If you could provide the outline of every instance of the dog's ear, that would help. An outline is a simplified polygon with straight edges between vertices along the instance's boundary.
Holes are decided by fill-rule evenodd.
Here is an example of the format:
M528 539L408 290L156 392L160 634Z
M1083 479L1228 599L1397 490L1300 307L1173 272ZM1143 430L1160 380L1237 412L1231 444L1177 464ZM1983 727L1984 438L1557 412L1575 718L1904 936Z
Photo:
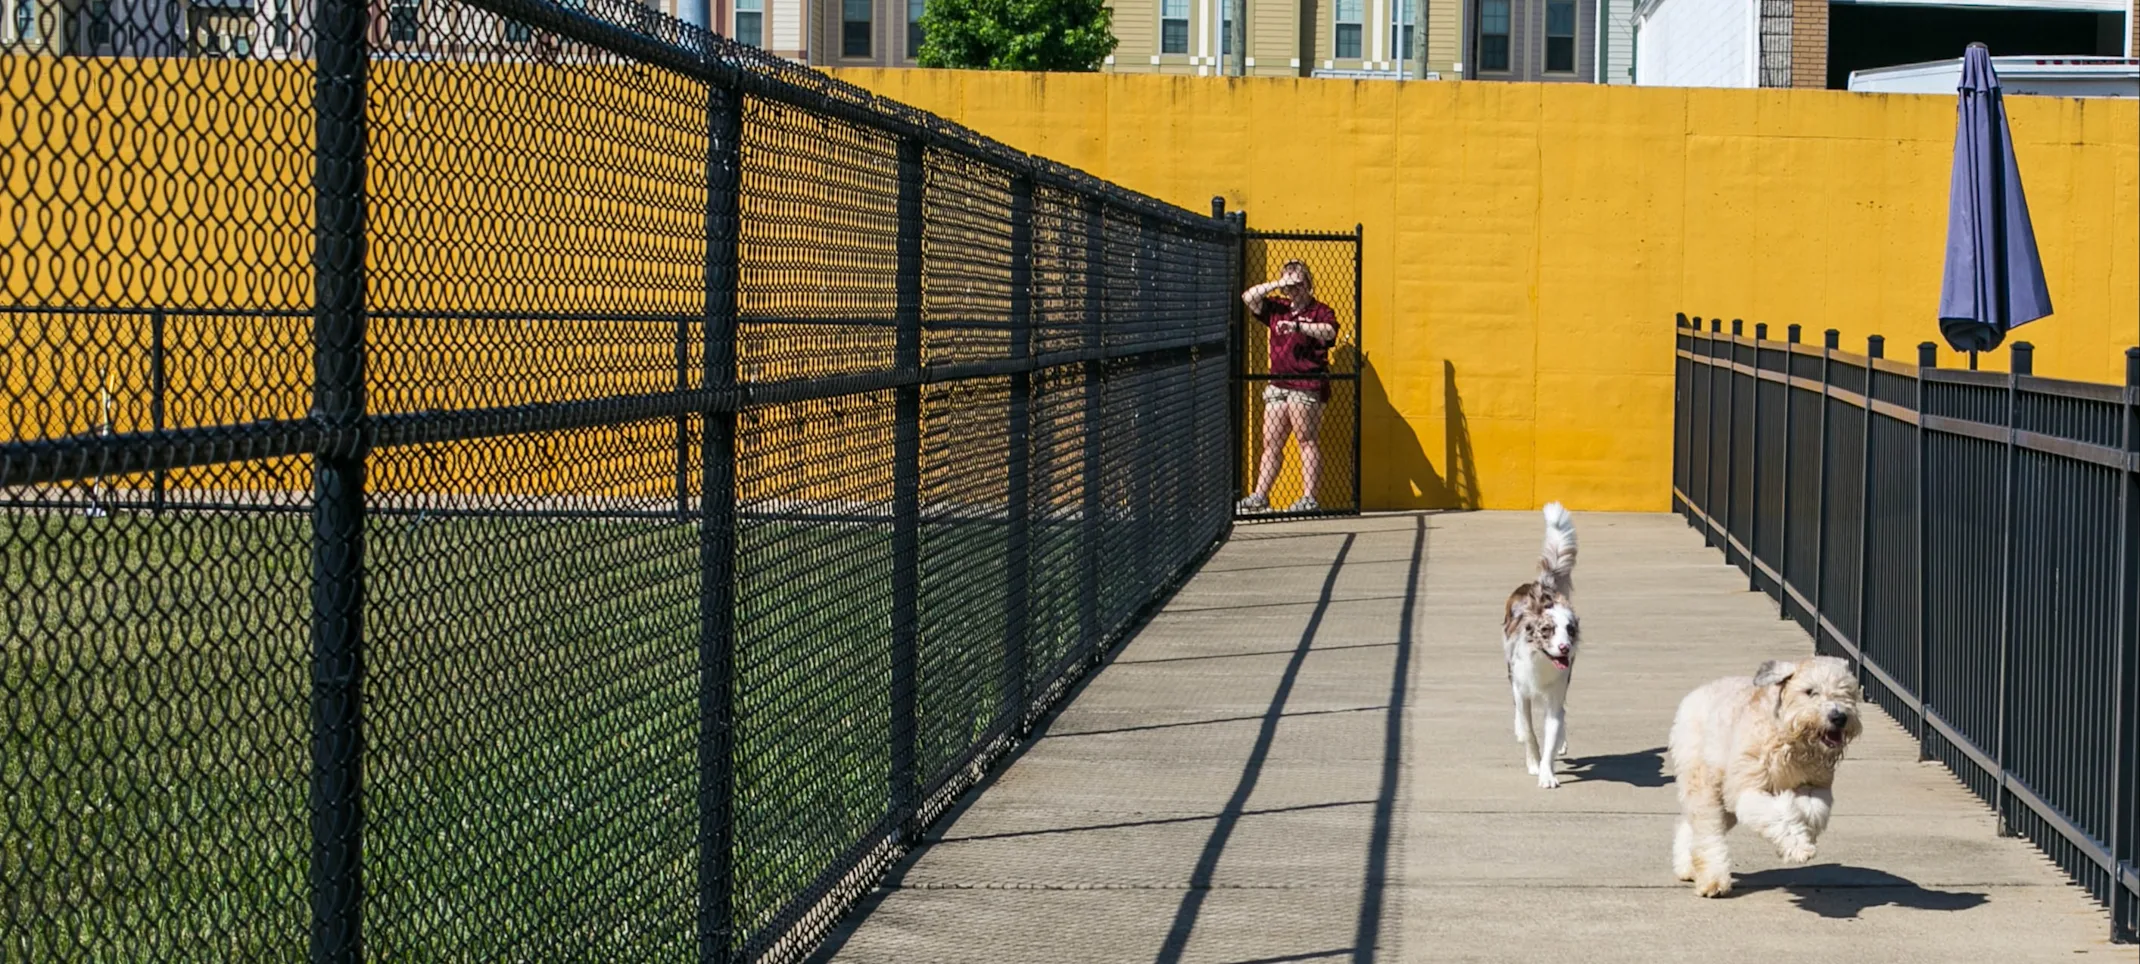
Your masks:
M1797 664L1779 660L1765 661L1757 670L1752 681L1758 687L1778 685L1785 682L1795 674Z

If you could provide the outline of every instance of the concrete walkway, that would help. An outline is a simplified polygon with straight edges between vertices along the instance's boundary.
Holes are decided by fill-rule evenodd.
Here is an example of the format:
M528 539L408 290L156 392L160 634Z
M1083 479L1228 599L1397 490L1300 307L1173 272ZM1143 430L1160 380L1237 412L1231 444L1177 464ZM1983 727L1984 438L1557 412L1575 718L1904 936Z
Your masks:
M1704 679L1751 672L1763 658L1807 654L1810 641L1673 516L1579 514L1578 598L1587 636L1570 706L1570 754L1559 790L1536 789L1514 741L1498 640L1499 604L1533 567L1543 524L1536 513L1472 513L1240 526L1234 538L980 796L935 832L819 957L848 962L1236 962L1382 961L1575 962L2134 962L2134 948L2108 945L2106 915L2025 842L1995 836L1990 814L1937 764L1920 764L1907 734L1875 709L1839 777L1835 820L1812 866L1780 869L1771 849L1743 830L1731 835L1740 891L1728 900L1700 900L1668 872L1675 798L1659 767L1664 738L1678 697Z

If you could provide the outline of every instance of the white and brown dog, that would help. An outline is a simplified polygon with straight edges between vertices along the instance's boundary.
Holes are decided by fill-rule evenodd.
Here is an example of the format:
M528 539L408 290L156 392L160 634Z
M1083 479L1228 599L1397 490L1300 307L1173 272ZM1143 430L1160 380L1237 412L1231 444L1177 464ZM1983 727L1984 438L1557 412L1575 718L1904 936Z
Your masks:
M1557 501L1544 506L1546 528L1537 579L1515 589L1504 607L1504 654L1514 702L1515 739L1525 747L1527 771L1536 775L1539 788L1555 788L1554 760L1566 752L1565 706L1581 629L1572 607L1572 571L1576 560L1577 542L1572 517ZM1534 711L1540 719L1534 724Z
M1682 811L1673 846L1673 870L1680 880L1694 882L1698 895L1712 897L1729 894L1732 884L1725 833L1742 821L1770 842L1784 861L1800 865L1815 857L1817 841L1830 820L1834 775L1847 747L1862 731L1859 709L1860 687L1847 662L1831 656L1796 661L1765 661L1753 676L1723 678L1694 689L1680 703L1668 740L1667 766L1676 780Z

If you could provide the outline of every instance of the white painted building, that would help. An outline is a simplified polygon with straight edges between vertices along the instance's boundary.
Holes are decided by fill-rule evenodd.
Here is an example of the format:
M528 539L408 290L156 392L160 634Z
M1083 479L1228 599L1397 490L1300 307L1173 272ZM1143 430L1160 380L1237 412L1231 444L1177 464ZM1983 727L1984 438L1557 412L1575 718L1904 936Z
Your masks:
M1635 84L1649 86L1758 87L1758 55L1754 40L1759 0L1637 0L1632 15Z

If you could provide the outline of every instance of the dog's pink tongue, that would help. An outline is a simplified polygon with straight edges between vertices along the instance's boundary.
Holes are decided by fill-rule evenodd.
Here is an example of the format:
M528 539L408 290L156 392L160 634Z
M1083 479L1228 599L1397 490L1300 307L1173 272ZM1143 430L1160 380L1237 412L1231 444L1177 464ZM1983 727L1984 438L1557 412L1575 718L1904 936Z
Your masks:
M1549 659L1559 668L1566 669L1570 666L1567 658L1563 656L1549 656Z

